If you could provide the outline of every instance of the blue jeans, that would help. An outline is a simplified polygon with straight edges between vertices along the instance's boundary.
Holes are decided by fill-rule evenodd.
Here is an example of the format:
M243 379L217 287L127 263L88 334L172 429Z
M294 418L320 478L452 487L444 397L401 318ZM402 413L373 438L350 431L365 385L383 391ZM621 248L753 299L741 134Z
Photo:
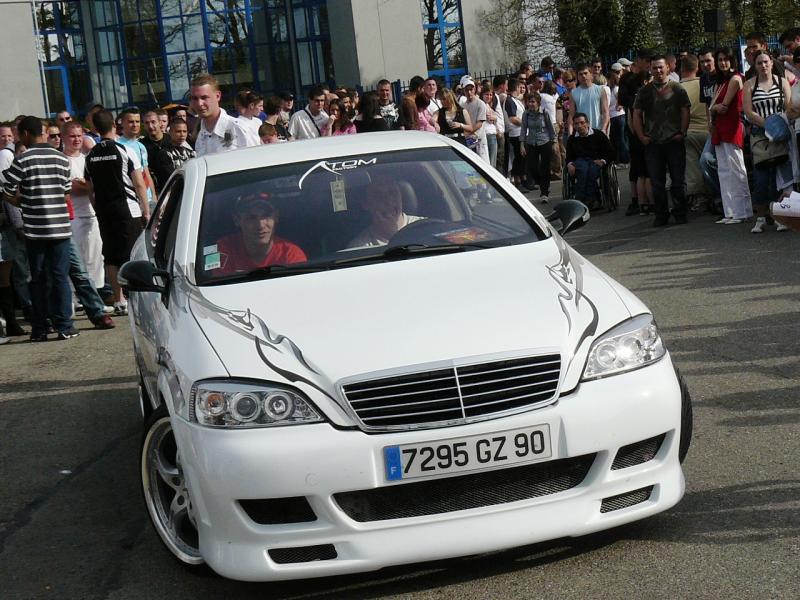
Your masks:
M711 136L709 136L702 151L699 162L701 172L704 180L709 189L715 194L715 198L721 196L720 186L719 182L715 149L711 141Z
M615 150L615 159L617 163L626 164L630 161L627 137L625 133L626 125L626 114L618 115L610 120L610 140Z
M487 148L489 156L489 162L491 166L496 167L496 163L498 150L498 140L496 134L487 134L486 138L487 144Z
M575 194L575 199L583 202L600 198L600 191L598 183L598 178L600 177L601 167L594 163L592 159L578 158L573 162L576 171Z
M69 284L69 275L71 238L55 240L26 240L31 277L30 287L32 303L32 336L38 336L47 333L47 319L49 315L55 329L61 333L73 328L72 313L72 296Z
M85 265L82 259L75 243L70 238L69 276L75 290L75 294L83 306L87 316L93 322L103 316L104 312L104 304L95 287L94 281L90 278L86 271Z
M674 215L680 217L686 216L687 208L685 179L686 157L685 148L683 142L670 141L662 144L650 143L645 147L646 155L647 170L651 180L655 213L658 218L665 219L669 217L670 212L666 189L666 177L668 169L671 179L671 192Z

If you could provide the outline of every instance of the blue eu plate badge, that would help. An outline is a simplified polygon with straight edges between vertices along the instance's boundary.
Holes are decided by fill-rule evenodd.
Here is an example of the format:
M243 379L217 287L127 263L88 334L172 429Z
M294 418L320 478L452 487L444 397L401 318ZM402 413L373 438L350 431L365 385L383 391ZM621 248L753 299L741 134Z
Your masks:
M390 481L401 480L403 467L402 466L401 455L399 446L390 446L388 447L384 447L384 462L386 470L386 479Z

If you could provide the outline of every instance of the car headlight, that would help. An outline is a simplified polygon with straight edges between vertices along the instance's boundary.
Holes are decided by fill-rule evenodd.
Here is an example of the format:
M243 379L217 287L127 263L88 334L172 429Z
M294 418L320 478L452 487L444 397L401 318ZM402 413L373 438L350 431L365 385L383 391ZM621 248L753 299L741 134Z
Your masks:
M324 420L308 399L299 391L284 386L243 382L214 381L196 383L192 390L190 419L202 425L214 427L241 428L280 426L319 422Z
M653 316L648 313L633 318L615 327L604 334L594 342L590 350L583 376L583 380L595 379L628 371L648 365L662 358L666 352Z

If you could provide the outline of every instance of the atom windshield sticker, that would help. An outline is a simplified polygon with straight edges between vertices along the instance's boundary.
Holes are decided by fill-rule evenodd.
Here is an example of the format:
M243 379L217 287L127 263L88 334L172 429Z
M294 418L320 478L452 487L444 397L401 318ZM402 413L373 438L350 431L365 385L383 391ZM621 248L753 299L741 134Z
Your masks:
M364 166L377 164L377 158L365 159L357 159L349 159L338 161L320 161L307 170L300 179L298 183L298 188L301 189L304 181L310 174L318 169L322 169L336 175L341 172L358 168Z

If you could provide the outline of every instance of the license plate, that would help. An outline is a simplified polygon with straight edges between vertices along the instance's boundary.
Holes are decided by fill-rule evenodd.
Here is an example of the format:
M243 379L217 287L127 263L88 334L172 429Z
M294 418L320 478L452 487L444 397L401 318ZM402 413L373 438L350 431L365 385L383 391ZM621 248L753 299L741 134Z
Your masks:
M552 454L549 425L543 424L531 427L487 434L412 444L390 446L384 447L384 456L386 479L390 481L404 480L413 478L490 468L501 465L509 465L532 462L550 458Z

